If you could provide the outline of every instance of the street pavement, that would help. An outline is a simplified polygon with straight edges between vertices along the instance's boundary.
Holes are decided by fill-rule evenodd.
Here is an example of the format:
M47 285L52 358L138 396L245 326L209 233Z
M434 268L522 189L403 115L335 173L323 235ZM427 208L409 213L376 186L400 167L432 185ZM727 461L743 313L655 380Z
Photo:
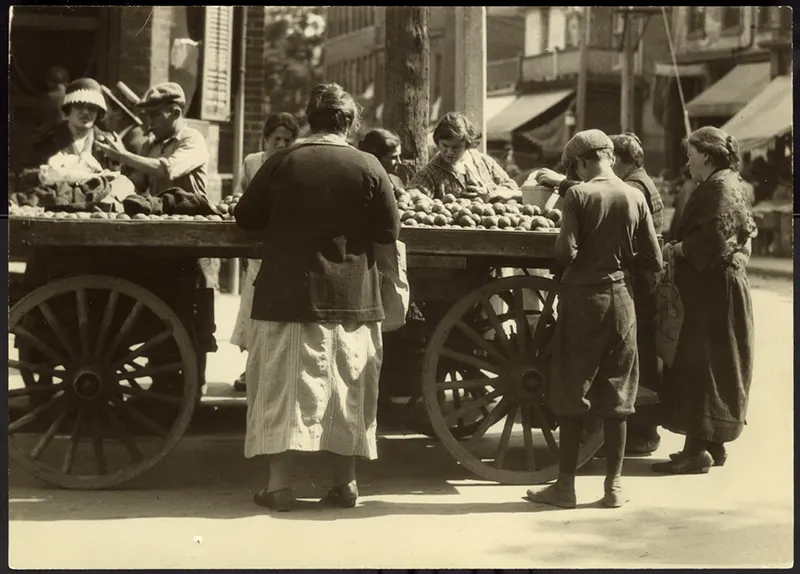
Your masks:
M662 446L653 457L626 459L624 484L632 502L615 511L599 507L605 462L597 458L582 469L577 480L578 509L552 509L522 501L526 487L484 483L473 479L436 440L389 429L379 441L380 459L359 464L360 506L351 510L322 510L312 502L327 491L326 468L319 468L311 456L301 458L295 477L302 508L287 514L272 514L251 503L252 495L265 484L266 461L242 459L244 408L224 390L243 369L244 357L226 341L236 314L236 298L218 294L217 317L220 351L210 359L209 373L220 408L235 420L221 431L202 424L196 427L160 465L117 490L102 492L67 491L48 487L12 464L9 475L9 566L16 568L389 568L515 568L790 567L793 563L793 285L789 280L753 273L751 277L756 323L756 362L747 427L741 438L729 447L729 463L702 476L661 476L650 473L649 465L680 449L682 438L662 430Z

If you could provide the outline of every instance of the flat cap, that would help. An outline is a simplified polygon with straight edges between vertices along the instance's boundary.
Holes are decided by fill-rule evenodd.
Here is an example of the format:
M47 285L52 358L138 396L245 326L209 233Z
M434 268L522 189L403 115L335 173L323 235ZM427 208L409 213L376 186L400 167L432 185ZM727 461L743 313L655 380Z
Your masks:
M149 89L136 107L150 109L173 103L183 106L187 105L184 91L180 85L174 82L165 82L157 85Z
M562 160L571 161L584 156L589 152L603 149L614 150L613 142L603 131L596 129L590 129L577 133L569 140L564 149Z

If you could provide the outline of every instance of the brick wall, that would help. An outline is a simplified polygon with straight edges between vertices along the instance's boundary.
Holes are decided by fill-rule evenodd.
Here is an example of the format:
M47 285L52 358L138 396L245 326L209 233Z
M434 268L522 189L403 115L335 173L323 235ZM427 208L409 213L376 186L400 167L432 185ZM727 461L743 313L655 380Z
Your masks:
M247 10L247 27L245 75L244 155L260 151L263 123L268 112L266 97L264 64L266 47L264 30L268 17L265 6L250 6Z
M152 49L152 28L149 21L153 8L145 6L127 6L121 8L119 12L121 21L118 66L119 80L125 83L140 96L144 94L151 84L150 58Z

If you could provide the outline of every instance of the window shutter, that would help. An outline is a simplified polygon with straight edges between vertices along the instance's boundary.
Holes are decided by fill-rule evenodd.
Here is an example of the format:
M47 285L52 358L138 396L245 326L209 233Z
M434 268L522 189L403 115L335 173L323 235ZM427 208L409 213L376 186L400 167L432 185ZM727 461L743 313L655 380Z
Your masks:
M205 13L204 56L203 61L201 119L215 121L229 121L231 114L231 77L233 41L233 7L223 6L205 6Z

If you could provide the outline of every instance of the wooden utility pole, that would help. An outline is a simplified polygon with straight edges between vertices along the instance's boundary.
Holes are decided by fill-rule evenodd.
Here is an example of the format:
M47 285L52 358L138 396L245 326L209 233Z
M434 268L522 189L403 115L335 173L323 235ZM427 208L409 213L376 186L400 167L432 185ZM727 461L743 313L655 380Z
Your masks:
M624 20L622 44L623 42L623 49L620 55L621 90L621 113L620 120L621 132L635 132L635 66L634 61L636 48L635 44L637 32L636 27L637 20L632 12L622 12L621 16Z
M385 54L383 126L397 133L400 138L404 155L412 164L415 173L428 163L427 138L430 107L429 99L430 51L429 36L430 8L423 6L405 6L401 7L387 7L385 11Z
M586 6L583 10L581 31L579 35L579 70L577 82L576 109L577 108L577 131L581 131L586 129L586 121L587 115L586 110L587 102L588 80L588 54L591 25L591 7Z
M484 106L486 98L486 71L487 67L486 50L486 6L455 6L455 110L465 114L484 136L481 140L479 151L486 153L486 124L484 116Z

